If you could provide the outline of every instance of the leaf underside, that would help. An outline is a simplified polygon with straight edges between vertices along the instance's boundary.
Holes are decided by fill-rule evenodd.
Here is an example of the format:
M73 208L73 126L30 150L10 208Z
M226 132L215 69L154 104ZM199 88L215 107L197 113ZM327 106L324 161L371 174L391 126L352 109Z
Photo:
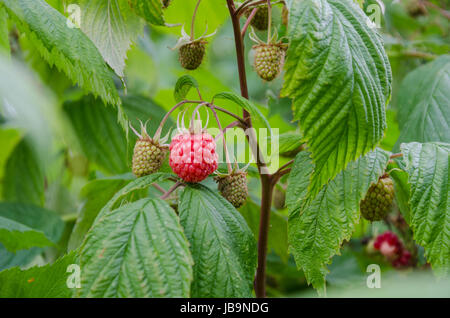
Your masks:
M52 66L54 65L61 70L76 84L95 95L100 96L105 103L120 106L121 102L113 80L113 73L103 59L99 51L91 41L80 29L67 27L67 19L43 0L0 0L4 4L20 31L24 33L36 47L45 60ZM121 124L125 124L125 118L119 117Z
M80 5L81 13L81 28L97 47L105 60L121 79L124 77L125 62L127 57L127 53L132 43L138 36L142 29L142 25L139 18L133 14L127 1L119 0L76 0Z
M162 4L161 0L129 0L130 5L137 15L138 15L145 19L145 21L151 24L160 25L164 25L164 20L163 15Z

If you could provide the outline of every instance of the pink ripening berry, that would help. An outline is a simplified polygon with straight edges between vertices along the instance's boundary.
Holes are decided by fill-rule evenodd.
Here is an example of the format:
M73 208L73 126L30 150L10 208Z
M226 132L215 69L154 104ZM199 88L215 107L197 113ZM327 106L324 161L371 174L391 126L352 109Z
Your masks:
M186 182L195 183L203 180L217 169L218 165L218 156L216 152L216 143L212 136L206 132L198 133L185 132L177 135L173 138L170 147L170 151L169 164L175 173Z

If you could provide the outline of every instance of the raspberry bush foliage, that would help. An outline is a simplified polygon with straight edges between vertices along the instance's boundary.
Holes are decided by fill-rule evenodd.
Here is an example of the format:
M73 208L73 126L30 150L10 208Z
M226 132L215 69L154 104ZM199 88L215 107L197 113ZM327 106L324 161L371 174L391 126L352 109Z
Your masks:
M394 289L398 277L406 277L414 296L425 296L423 290L433 291L433 296L448 295L450 268L450 209L449 205L450 101L449 9L445 1L335 0L236 1L230 0L73 0L0 0L0 297L249 297L366 295L355 287L365 284L368 265L377 263L394 285L376 296L402 296L403 289Z

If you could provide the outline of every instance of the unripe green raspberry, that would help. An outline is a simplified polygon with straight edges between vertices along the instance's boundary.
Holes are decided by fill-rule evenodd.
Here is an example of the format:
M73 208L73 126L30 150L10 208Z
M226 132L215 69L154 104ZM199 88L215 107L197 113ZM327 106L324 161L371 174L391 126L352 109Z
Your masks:
M258 30L263 31L267 30L268 28L268 6L266 5L261 5L263 6L259 6L257 11L251 22L251 25ZM246 17L248 18L254 8L249 8L245 13Z
M260 44L252 47L255 51L255 57L254 66L258 74L263 80L267 81L271 81L276 78L279 74L284 64L285 52L284 48L280 45L276 44Z
M364 199L361 201L360 206L361 215L366 219L370 221L378 221L384 219L389 212L391 208L393 202L394 196L394 189L392 180L389 176L385 175L379 179L379 181L375 184L371 185Z
M248 189L246 175L248 174L245 172L239 172L237 173L233 173L229 175L223 176L217 176L213 179L218 183L218 188L223 197L227 199L235 208L241 207L245 202L247 198L248 194Z
M415 17L423 16L427 14L427 10L423 0L408 0L406 2L405 0L406 9L410 16Z
M286 202L286 196L285 191L280 189L277 187L276 186L273 192L273 206L277 209L281 210L281 209L285 208Z
M194 70L198 68L202 62L205 53L206 45L206 41L200 41L196 41L185 44L180 47L179 52L179 60L182 67L188 70Z
M134 148L134 153L132 163L132 169L134 174L138 177L140 177L151 174L159 170L165 158L168 151L168 147L160 145L159 143L147 137L148 138L143 138L137 141Z

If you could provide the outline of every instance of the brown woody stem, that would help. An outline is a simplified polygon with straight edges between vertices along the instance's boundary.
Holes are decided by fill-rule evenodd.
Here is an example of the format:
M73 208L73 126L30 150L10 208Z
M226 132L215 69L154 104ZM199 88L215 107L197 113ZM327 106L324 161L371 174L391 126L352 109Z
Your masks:
M256 158L262 186L261 209L258 244L258 265L254 285L256 297L261 298L266 296L265 289L265 283L266 261L270 213L272 201L272 196L274 185L271 175L265 173L266 165L258 144L256 141L256 134L246 134L250 145L256 145ZM232 21L235 42L241 94L244 98L248 99L249 97L245 69L244 47L239 20L240 14L237 14L233 0L226 0ZM244 109L243 116L247 128L252 129L252 124L250 114ZM240 8L242 13L243 8L242 5Z

